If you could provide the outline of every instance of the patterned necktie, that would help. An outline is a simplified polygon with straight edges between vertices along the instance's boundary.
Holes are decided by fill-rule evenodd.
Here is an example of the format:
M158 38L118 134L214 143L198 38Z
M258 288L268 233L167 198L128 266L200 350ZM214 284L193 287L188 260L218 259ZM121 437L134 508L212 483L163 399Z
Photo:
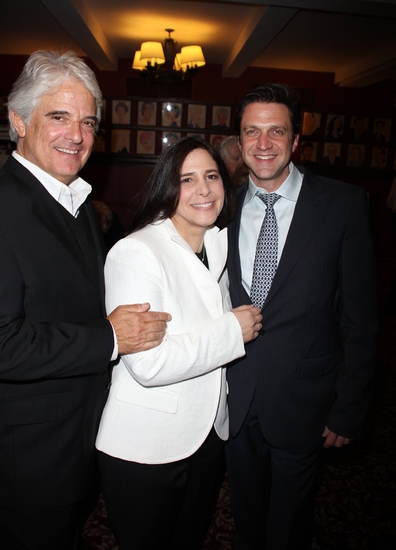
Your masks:
M265 301L273 280L277 267L278 245L278 229L276 217L274 210L274 204L281 196L275 193L265 194L257 192L257 196L265 203L267 207L265 215L260 231L257 243L253 271L251 289L251 299L254 304L261 308Z

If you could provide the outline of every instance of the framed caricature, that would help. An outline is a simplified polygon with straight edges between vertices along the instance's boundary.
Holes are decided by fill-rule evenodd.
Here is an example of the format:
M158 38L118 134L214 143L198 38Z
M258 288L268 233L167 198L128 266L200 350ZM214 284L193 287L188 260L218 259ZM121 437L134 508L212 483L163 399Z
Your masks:
M163 102L161 112L161 125L165 127L181 127L182 108L182 104L180 103L167 102Z
M317 153L317 142L313 141L303 141L301 142L300 151L300 160L301 164L308 164L316 161Z
M338 140L342 138L344 126L344 115L334 114L329 114L327 117L326 124L325 139Z
M92 150L92 152L99 153L104 153L106 148L106 130L103 128L99 128L98 132L97 132Z
M348 136L350 141L366 141L367 137L368 117L356 116L352 116L349 129L349 134Z
M231 107L225 106L213 106L212 113L212 119L211 130L221 133L224 132L229 132L230 130Z
M373 147L371 159L371 167L377 169L386 169L387 167L388 155L388 147L377 146Z
M364 163L365 153L365 146L360 144L350 144L348 147L348 152L346 165L353 168L358 167L363 167Z
M202 104L188 104L187 123L187 127L190 128L201 129L205 129L206 125L206 105Z
M220 134L214 134L210 135L210 144L216 149L222 140L223 141L227 136L228 138L228 135Z
M137 125L151 126L156 126L157 107L157 103L152 101L138 101L137 120Z
M320 135L321 113L311 112L304 112L303 117L302 131L302 135L315 137Z
M380 118L376 118L374 122L373 133L373 141L378 142L388 142L390 138L391 124L391 119Z
M111 130L111 152L119 154L130 154L130 130L116 129Z
M163 149L177 142L180 138L182 133L178 132L169 131L167 132L163 132L162 135L162 149Z
M122 99L118 100L117 99L112 101L112 123L119 125L129 125L131 118L131 101Z
M137 133L137 139L136 150L137 154L151 155L155 154L155 131L145 130L138 130Z
M341 163L341 144L332 142L324 142L324 148L322 165L325 167L339 167Z

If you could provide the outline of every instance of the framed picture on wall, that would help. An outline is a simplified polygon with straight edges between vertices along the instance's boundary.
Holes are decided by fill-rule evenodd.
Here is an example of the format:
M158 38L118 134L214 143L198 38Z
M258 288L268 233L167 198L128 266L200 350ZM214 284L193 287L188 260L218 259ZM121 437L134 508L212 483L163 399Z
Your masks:
M129 100L121 99L117 100L117 99L112 101L112 123L119 125L130 125L131 115L131 101Z
M228 135L226 134L211 134L210 137L209 141L212 146L216 149L222 140L223 141Z
M364 163L365 153L365 146L358 144L349 144L348 149L347 160L346 165L353 168L358 167L363 167Z
M302 135L316 137L320 135L321 113L313 112L307 112L309 111L303 113Z
M316 161L317 155L317 142L313 141L302 141L300 148L300 159L301 164L308 164Z
M325 167L336 167L340 166L341 162L341 144L332 142L324 142L324 151L322 165Z
M229 132L230 130L231 107L225 106L213 106L212 111L212 117L211 130L221 133L222 132Z
M114 129L111 132L111 152L119 154L130 154L130 130Z
M367 137L368 117L356 116L352 116L351 118L349 130L349 141L366 141Z
M157 103L153 101L147 101L143 100L138 102L137 117L137 124L147 126L156 126L157 108Z
M373 141L378 142L388 142L390 138L391 126L391 119L381 118L376 118L374 122L373 133Z
M163 102L161 112L161 126L168 127L181 127L182 109L182 103L167 102Z
M206 105L202 104L188 104L187 123L187 128L205 129L206 125Z
M326 124L325 139L331 139L338 140L342 138L343 131L344 127L344 115L336 114L329 114L326 120Z
M388 155L388 147L377 146L373 147L371 159L371 167L377 169L386 169L387 167Z
M106 130L103 128L99 128L99 129L95 138L94 144L92 150L92 152L97 153L104 153L106 149Z
M162 149L163 149L177 142L180 138L182 133L178 132L169 131L167 132L163 132L162 135Z
M152 155L155 153L155 131L145 130L138 130L137 133L137 139L136 150L137 154Z

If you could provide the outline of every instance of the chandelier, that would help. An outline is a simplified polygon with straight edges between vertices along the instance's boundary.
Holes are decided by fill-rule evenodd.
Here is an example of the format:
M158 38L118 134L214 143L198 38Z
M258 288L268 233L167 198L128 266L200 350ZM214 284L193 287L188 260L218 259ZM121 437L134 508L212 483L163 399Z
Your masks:
M140 71L143 78L148 82L180 83L186 80L193 78L197 73L199 68L206 64L201 46L197 45L191 45L182 47L180 52L176 53L176 42L171 35L174 29L165 29L169 36L164 41L164 46L159 42L143 42L139 50L135 52L132 68Z

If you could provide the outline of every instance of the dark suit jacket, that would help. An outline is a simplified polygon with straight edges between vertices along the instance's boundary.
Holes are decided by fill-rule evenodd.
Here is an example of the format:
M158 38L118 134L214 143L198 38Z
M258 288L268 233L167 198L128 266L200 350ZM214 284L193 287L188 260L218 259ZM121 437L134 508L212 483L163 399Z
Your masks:
M377 293L374 258L366 197L362 189L306 172L285 245L273 283L263 308L263 331L257 339L246 346L246 356L232 364L228 371L230 423L231 435L235 436L241 428L255 392L260 422L264 435L272 445L282 447L319 445L325 424L337 434L352 438L360 437L370 398L377 343ZM229 228L229 256L228 265L231 295L234 307L251 302L242 285L238 241L242 205L247 189L245 185L238 189L236 217Z
M91 273L76 239L58 205L38 180L15 159L9 158L0 173L0 483L0 506L16 508L39 508L61 506L78 500L86 491L91 481L94 463L94 444L97 427L107 393L108 367L114 344L111 324L105 320L102 247L93 210L88 202L84 206L96 249L97 273Z

